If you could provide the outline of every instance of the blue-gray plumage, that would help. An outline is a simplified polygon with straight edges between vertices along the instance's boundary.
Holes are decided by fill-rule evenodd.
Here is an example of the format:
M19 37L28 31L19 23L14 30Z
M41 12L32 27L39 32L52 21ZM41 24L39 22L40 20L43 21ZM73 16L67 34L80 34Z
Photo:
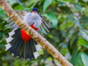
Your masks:
M29 25L33 24L34 27L39 28L42 22L40 15L37 13L37 9L35 7L33 11L32 9L32 12L26 14L23 19L24 19L25 22Z

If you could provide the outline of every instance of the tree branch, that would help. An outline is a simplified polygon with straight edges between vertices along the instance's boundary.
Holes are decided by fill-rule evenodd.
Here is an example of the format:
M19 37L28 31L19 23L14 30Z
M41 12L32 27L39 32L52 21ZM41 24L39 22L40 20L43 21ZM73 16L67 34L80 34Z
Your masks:
M12 20L23 30L29 35L36 41L46 50L60 63L61 63L62 66L74 66L68 61L67 60L64 56L61 55L59 51L55 48L54 47L53 45L52 45L44 38L33 29L27 24L25 24L27 23L23 21L18 15L10 6L7 2L6 0L0 0L0 5L2 8L3 9L4 9L6 13L7 13L9 17L11 17Z

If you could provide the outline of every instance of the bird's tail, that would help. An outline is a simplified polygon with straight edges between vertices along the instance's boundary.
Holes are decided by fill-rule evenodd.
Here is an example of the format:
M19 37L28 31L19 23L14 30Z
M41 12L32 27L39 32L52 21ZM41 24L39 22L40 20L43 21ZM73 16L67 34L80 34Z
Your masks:
M36 52L40 50L41 50L41 46L33 39L32 39L25 43L22 39L21 35L21 31L20 33L21 29L19 28L16 29L9 33L9 36L6 40L8 44L6 45L4 46L6 46L6 50L9 50L11 52L9 53L14 53L14 56L19 56L19 58L23 58L22 57L26 59L30 58L28 59L32 60L30 59L35 58L35 59L40 55Z

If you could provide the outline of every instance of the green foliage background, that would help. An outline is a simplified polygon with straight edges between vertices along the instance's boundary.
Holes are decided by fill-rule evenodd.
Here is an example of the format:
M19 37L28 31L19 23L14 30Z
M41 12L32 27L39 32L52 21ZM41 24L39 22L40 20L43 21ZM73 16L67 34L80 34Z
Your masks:
M14 10L23 10L32 11L30 10L34 7L37 7L39 12L42 16L45 16L47 20L48 20L53 24L49 24L51 25L50 32L46 35L45 36L46 39L57 48L57 50L61 52L74 66L88 66L88 5L88 1L86 0L7 0L8 2ZM60 66L58 62L46 51L44 49L38 53L42 54L40 56L37 60L30 61L26 60L26 61L23 59L18 59L16 56L14 59L14 55L9 53L8 51L5 51L6 40L4 39L8 37L8 33L12 30L10 30L8 25L8 27L6 27L7 23L6 22L8 19L8 17L4 11L0 8L0 66L51 66Z

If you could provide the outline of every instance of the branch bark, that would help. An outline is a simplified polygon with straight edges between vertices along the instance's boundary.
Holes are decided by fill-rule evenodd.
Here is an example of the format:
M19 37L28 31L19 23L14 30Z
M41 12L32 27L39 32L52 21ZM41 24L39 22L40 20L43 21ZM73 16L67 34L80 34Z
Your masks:
M18 15L10 6L7 2L6 0L0 0L0 7L1 5L2 9L4 9L4 11L8 14L9 18L10 16L12 20L23 30L29 35L36 41L46 50L59 62L62 66L73 66L65 57L61 55L59 51L52 45L44 38L33 29L27 24L25 24L27 23L23 21Z

